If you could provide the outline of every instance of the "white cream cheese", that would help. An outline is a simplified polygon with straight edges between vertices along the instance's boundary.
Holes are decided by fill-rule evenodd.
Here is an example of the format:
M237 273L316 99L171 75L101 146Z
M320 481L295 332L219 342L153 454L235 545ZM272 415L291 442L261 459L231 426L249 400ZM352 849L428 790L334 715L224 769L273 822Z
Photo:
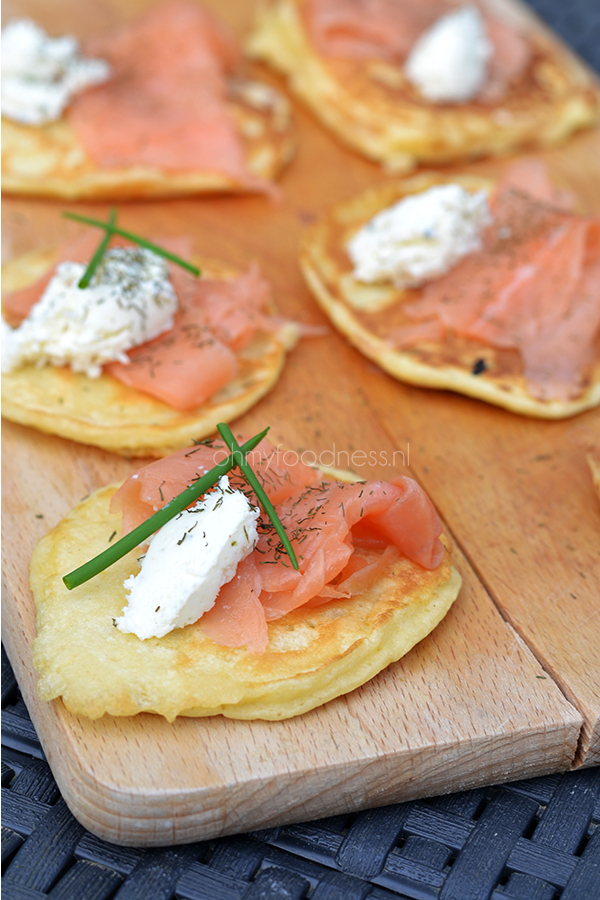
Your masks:
M2 74L1 101L2 115L24 124L37 126L59 119L74 95L87 87L108 80L111 69L105 61L98 59L88 59L80 57L78 41L70 36L55 38L50 37L32 21L27 19L18 19L8 23L2 31L1 40L2 53L1 70Z
M215 489L194 505L171 520L155 534L143 559L140 572L124 581L124 586L129 593L128 604L115 624L122 632L135 634L142 640L152 637L162 637L174 629L183 627L196 621L213 606L221 587L234 577L239 563L253 551L258 539L256 524L260 511L251 505L243 492L230 488L227 476L223 476Z
M414 46L405 64L405 72L409 80L425 98L435 103L464 103L474 98L484 86L487 74L487 63L493 52L492 45L487 36L483 19L476 6L466 6L442 17L423 33Z
M434 187L414 195L410 195L377 215L358 231L347 244L347 251L354 265L353 275L356 280L366 283L392 282L398 288L416 287L447 272L464 256L481 248L481 232L492 220L485 192L470 193L456 183Z
M2 372L8 372L17 367L16 357L18 354L18 347L16 343L13 339L14 331L6 322L3 317L0 317L1 362Z
M85 263L61 262L42 296L18 328L13 329L3 326L2 371L6 372L27 364L60 366L68 365L75 371L84 372L90 377L99 377L103 364L113 361L129 362L126 351L154 338L173 327L177 298L169 279L167 265L163 259L149 250L138 248L115 248L107 251L87 288L79 289L78 284L86 268Z

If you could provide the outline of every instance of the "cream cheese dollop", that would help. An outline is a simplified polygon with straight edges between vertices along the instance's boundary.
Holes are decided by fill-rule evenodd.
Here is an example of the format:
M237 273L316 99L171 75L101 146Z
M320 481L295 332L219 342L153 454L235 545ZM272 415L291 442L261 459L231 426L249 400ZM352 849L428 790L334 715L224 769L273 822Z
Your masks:
M221 588L234 577L239 563L254 550L258 539L256 524L261 510L252 506L242 491L231 489L227 476L223 476L213 491L168 522L155 534L141 563L140 573L125 580L124 587L129 593L127 605L115 623L122 632L135 634L139 638L162 637L177 628L181 628L196 621L213 606Z
M476 97L485 84L487 76L487 65L494 49L487 36L483 18L477 7L469 5L441 17L417 40L405 64L405 73L409 80L425 98L435 103L465 103Z
M1 38L2 59L1 64L2 83L1 90L1 114L23 124L39 126L59 119L74 95L88 87L106 81L110 76L110 66L103 60L80 57L78 40L72 36L50 37L30 19L16 19L8 23L2 31Z
M114 248L106 252L88 287L79 289L78 283L86 269L86 264L66 261L60 264L42 296L18 328L12 329L3 323L2 372L9 372L24 365L66 365L93 378L98 377L104 364L114 361L129 363L126 351L156 337L172 328L177 307L177 298L170 281L166 262L152 251L141 248Z
M353 275L356 280L366 283L392 282L398 288L416 287L449 271L464 256L481 248L481 232L493 221L484 190L472 194L457 183L433 187L420 193L407 196L391 207L382 211L360 229L345 246L354 266Z

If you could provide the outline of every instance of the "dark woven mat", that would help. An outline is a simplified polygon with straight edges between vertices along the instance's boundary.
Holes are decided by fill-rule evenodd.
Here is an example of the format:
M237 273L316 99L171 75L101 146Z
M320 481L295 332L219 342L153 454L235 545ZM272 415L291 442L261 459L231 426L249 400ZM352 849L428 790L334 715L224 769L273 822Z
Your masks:
M565 42L571 45L582 58L600 73L600 0L526 0L529 6L559 34Z
M2 900L171 900L399 900L600 900L600 767L391 806L359 813L178 847L146 850L113 846L91 835L70 815L54 781L7 660L2 649Z

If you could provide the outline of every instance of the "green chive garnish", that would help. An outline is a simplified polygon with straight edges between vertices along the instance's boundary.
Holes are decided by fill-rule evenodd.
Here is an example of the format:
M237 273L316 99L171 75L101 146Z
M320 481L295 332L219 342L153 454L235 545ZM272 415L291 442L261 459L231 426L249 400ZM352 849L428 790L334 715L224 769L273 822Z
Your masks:
M113 227L116 221L117 212L115 208L111 208L106 232L78 284L79 289L87 288L93 276L106 251L108 245L114 231Z
M253 489L260 504L270 519L292 563L294 569L298 570L299 566L291 543L279 518L272 504L254 472L245 458L246 446L240 447L227 424L221 423L216 426L219 433L231 451L236 460L236 464L240 469Z
M65 218L107 230L111 228L111 233L128 239L142 247L148 249L161 256L175 263L198 277L202 273L198 268L166 250L142 237L135 234L116 227L111 227L108 223L74 213L64 211L63 215Z
M233 453L217 465L170 501L163 507L113 545L85 564L63 577L66 587L70 590L86 582L116 562L144 541L171 519L186 508L210 488L215 485L221 476L226 474L237 465L240 456L256 447L269 431L267 428L244 444L241 448L237 447L237 454Z

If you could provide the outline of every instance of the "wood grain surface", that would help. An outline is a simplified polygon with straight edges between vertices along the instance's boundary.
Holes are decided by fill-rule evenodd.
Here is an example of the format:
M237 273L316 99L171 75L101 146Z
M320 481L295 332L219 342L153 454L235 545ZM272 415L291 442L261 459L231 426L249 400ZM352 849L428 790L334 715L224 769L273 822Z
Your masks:
M139 845L177 843L560 770L600 762L600 559L600 507L577 435L581 427L600 433L598 410L558 423L529 420L463 397L399 384L365 359L330 328L326 337L303 340L292 354L276 389L236 424L249 432L271 424L273 437L291 448L328 454L321 461L352 467L367 478L411 474L428 490L444 519L465 584L457 601L443 623L406 657L360 689L300 718L278 723L179 719L172 725L153 715L91 721L68 714L60 702L42 703L37 696L30 654L36 617L28 583L28 564L34 543L85 494L134 470L133 462L8 423L3 424L4 640L38 733L68 805L86 827L112 842ZM298 105L298 156L281 180L284 198L278 205L262 198L213 198L122 205L122 225L147 233L192 234L197 252L243 265L256 258L273 285L281 311L304 322L324 322L302 281L295 258L302 228L330 205L386 177L378 168L342 148ZM31 15L51 30L88 34L141 10L144 1L11 0L5 4L5 15ZM56 242L66 230L61 204L6 198L4 205L5 258ZM588 132L545 155L555 179L579 193L582 210L600 211L600 133ZM251 20L253 3L211 2L241 36ZM468 165L471 172L495 173L499 162ZM103 205L82 204L72 209L105 212Z

